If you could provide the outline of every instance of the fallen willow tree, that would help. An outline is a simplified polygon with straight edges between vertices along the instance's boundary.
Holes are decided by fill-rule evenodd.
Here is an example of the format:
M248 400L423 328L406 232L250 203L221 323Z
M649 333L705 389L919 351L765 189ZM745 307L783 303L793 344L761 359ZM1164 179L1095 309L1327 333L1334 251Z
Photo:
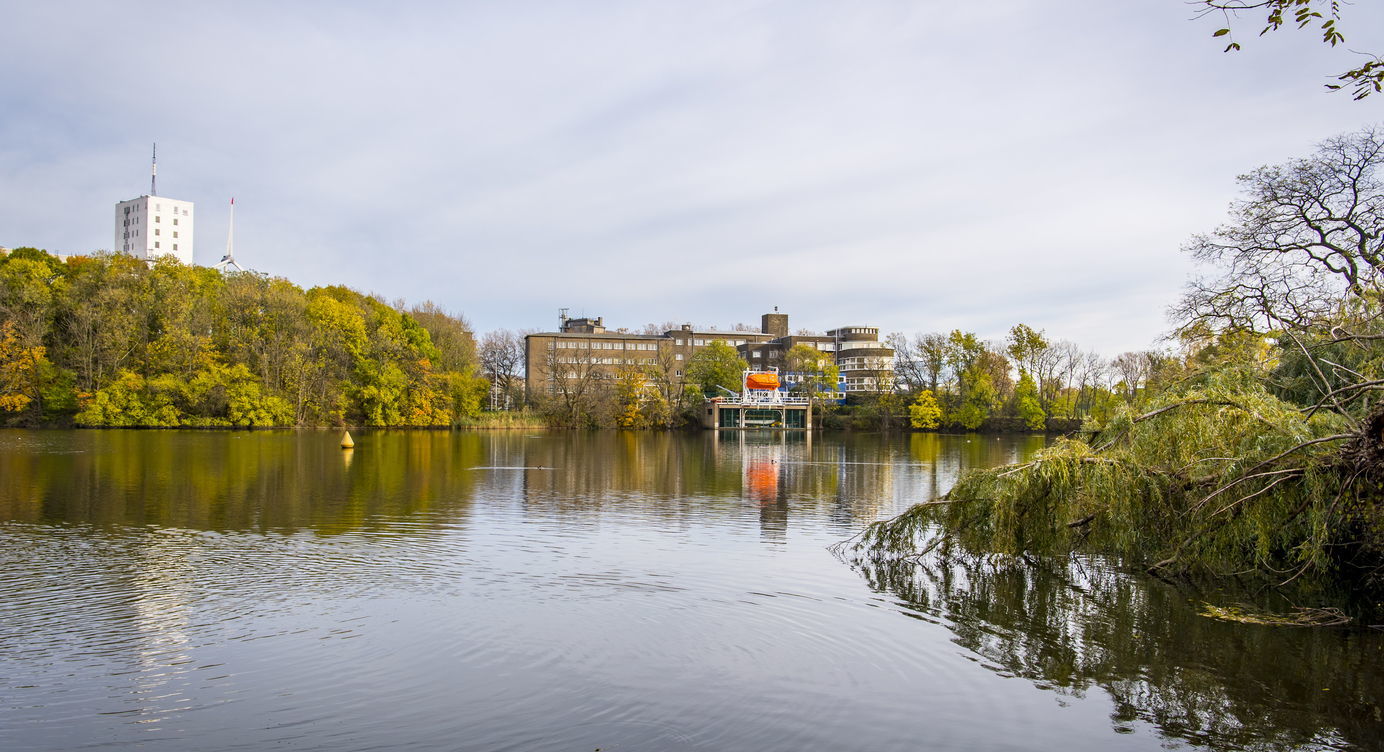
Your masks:
M1297 405L1279 399L1242 374L1219 373L1192 387L1167 393L1142 413L1125 412L1089 441L1062 439L1027 463L967 472L944 498L916 505L897 518L869 526L847 545L870 556L914 555L949 540L972 552L1051 554L1080 548L1115 554L1153 569L1176 573L1197 569L1221 573L1261 572L1285 582L1308 573L1366 579L1379 576L1384 550L1384 519L1379 510L1379 441L1366 448L1346 417L1321 411L1309 414Z
M1247 196L1231 205L1231 220L1210 234L1194 236L1185 250L1215 271L1194 281L1174 313L1184 342L1200 339L1206 346L1188 356L1191 376L1110 422L1089 441L1062 440L1025 464L969 472L944 498L917 505L896 519L878 523L844 544L868 556L915 553L952 541L973 552L1043 553L1083 546L1121 556L1161 572L1259 573L1283 583L1310 576L1383 590L1384 571L1384 403L1376 398L1384 386L1384 183L1378 176L1384 160L1384 129L1369 128L1322 142L1313 157L1258 169L1239 178Z

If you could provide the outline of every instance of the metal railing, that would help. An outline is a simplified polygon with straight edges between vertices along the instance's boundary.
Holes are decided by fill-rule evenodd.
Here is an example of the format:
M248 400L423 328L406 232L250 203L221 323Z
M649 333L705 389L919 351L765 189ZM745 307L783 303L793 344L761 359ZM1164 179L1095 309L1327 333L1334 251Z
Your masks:
M743 394L739 394L725 390L729 396L721 399L726 402L747 405L809 405L815 398L818 402L840 400L845 398L845 392L820 392L812 394L774 390L749 390Z

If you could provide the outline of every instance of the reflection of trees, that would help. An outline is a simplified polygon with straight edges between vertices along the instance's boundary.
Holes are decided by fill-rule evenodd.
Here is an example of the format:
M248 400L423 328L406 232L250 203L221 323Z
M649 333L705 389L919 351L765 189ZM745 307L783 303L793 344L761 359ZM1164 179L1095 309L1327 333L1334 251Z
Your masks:
M385 518L452 509L469 501L483 450L481 436L464 433L416 431L378 432L357 435L358 446L346 464L334 433L310 431L240 432L156 432L111 430L31 433L54 445L43 451L0 452L0 513L9 520L164 526L204 530L293 530L305 527L330 534L370 526Z
M1044 689L1081 697L1094 687L1104 691L1116 707L1110 719L1118 732L1139 721L1151 724L1163 737L1221 749L1283 750L1351 747L1374 748L1377 743L1384 686L1384 635L1361 631L1253 626L1221 622L1199 615L1197 599L1164 583L1126 575L1098 562L1034 565L966 555L931 559L925 565L899 559L854 563L876 591L894 593L910 609L945 621L955 635L955 642L981 657L996 672L1028 679Z
M987 437L968 443L965 436L916 435L907 440L915 443L894 443L873 434L812 434L808 432L767 430L686 433L642 432L557 432L523 445L523 453L508 463L522 467L524 497L529 508L559 514L588 515L610 506L658 518L687 518L695 505L701 517L709 506L741 511L747 502L762 506L766 538L782 539L790 515L823 517L844 531L946 490L963 468L1021 461L1042 446L1043 437Z
M355 434L359 445L348 457L338 448L336 433L312 431L88 431L11 432L0 439L0 519L173 527L204 530L313 530L330 533L384 525L392 517L461 514L478 494L490 498L521 496L529 507L559 514L587 514L609 506L655 518L704 517L708 507L743 512L747 503L764 504L765 536L782 540L792 515L824 518L844 531L945 490L961 468L1019 460L1029 450L1010 438L966 443L966 437L918 435L896 444L868 434L811 435L799 431L649 432L546 432L538 439L523 432L375 431ZM42 444L41 449L5 448L5 441Z

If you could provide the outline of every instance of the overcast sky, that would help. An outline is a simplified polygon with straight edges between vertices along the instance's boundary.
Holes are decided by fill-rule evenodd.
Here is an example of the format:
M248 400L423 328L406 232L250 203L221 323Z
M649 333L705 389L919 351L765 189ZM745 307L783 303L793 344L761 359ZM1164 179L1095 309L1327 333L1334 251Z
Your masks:
M1182 0L649 2L18 2L5 1L0 45L0 244L82 253L111 247L114 203L148 192L150 143L159 142L159 194L196 202L196 262L214 264L225 248L228 198L236 196L236 254L242 265L306 285L343 284L393 300L433 301L468 318L478 330L555 327L559 308L604 318L611 328L674 320L729 327L779 306L795 329L861 324L910 333L961 328L998 340L1018 321L1107 354L1148 347L1168 328L1165 315L1191 271L1178 249L1189 235L1218 225L1244 171L1308 154L1319 140L1384 120L1384 96L1357 102L1321 86L1360 58L1319 44L1317 33L1284 30L1259 39L1260 17L1247 17L1236 28L1245 50L1223 55L1217 19L1196 20ZM1345 6L1346 47L1384 51L1384 11L1377 2Z

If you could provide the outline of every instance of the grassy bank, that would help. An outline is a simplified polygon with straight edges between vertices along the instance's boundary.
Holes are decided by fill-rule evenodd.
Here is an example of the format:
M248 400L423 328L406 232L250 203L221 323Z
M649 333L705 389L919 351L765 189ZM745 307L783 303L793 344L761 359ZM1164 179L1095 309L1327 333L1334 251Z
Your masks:
M457 424L457 428L468 429L541 429L549 427L541 415L535 412L527 410L518 411L490 412L482 412L473 417L461 418Z

